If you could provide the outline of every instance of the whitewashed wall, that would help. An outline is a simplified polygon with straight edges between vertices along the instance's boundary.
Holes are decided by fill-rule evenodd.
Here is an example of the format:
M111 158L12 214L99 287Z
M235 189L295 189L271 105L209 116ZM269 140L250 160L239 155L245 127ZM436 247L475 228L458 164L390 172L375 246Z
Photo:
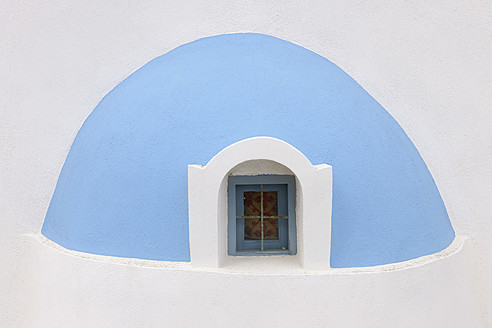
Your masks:
M151 59L187 42L206 36L231 32L251 31L268 34L299 44L333 61L359 82L400 123L421 153L437 183L457 234L469 236L463 251L449 258L417 268L391 273L340 276L333 279L279 276L258 278L261 285L302 291L289 303L290 293L280 293L280 304L289 315L273 318L292 325L300 324L299 315L313 318L312 324L330 323L358 327L362 321L368 326L486 327L492 325L492 214L490 202L492 190L492 7L486 1L330 2L227 1L163 2L152 1L118 2L88 1L42 2L8 1L0 5L0 248L0 320L1 326L37 327L62 326L129 326L171 323L175 326L191 326L199 322L213 323L212 313L217 317L217 326L247 316L246 308L259 311L261 303L231 302L231 295L254 295L252 291L242 289L251 277L188 273L103 263L75 258L49 248L24 234L39 232L60 171L73 139L85 118L106 93L126 77ZM229 297L223 297L214 287L229 286ZM354 288L368 293L353 293Z

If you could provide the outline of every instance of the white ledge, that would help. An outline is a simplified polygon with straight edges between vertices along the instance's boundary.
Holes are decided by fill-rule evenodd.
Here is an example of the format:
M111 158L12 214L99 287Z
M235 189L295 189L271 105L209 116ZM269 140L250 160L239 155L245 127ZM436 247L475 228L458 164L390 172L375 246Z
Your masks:
M237 257L232 260L228 258L225 260L228 265L218 268L193 266L188 262L181 262L159 261L130 258L126 258L92 254L70 250L63 247L38 233L23 235L32 238L45 247L68 256L96 262L137 267L178 271L184 271L205 272L223 274L260 275L334 275L363 274L389 272L407 270L429 264L433 262L447 258L458 253L462 248L467 237L463 235L457 235L452 243L445 249L437 253L420 257L408 261L369 267L339 268L331 268L324 270L305 270L298 263L295 257L286 256L266 257Z

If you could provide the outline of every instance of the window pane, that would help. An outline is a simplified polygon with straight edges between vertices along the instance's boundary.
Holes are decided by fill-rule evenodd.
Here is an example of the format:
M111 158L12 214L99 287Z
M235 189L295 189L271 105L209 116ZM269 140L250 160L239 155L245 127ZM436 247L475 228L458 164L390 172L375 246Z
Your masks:
M244 193L244 216L261 216L261 193L259 192L249 191ZM244 236L245 240L261 240L261 218L249 219L244 219ZM277 192L263 192L263 211L264 216L278 216ZM276 240L279 238L278 219L264 219L264 240Z

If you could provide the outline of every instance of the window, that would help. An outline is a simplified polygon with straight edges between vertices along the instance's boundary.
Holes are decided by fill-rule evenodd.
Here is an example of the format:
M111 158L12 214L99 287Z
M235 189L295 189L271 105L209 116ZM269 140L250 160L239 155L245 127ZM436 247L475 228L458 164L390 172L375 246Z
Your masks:
M286 253L297 256L286 258L287 263L295 263L297 259L304 270L318 270L330 268L330 259L332 196L332 167L326 164L313 165L301 152L291 145L281 140L269 137L255 137L239 141L225 148L218 153L205 165L188 165L188 190L190 245L190 258L192 266L218 268L224 265L244 263L264 259L246 259L240 256L226 256L230 255L266 255ZM236 186L245 185L263 185L287 185L287 235L288 241L286 250L238 250L237 239ZM278 166L258 165L259 161L270 161ZM285 166L279 170L278 165Z
M229 177L228 200L229 215L228 224L228 255L277 255L296 254L295 188L295 178L291 176L233 176Z

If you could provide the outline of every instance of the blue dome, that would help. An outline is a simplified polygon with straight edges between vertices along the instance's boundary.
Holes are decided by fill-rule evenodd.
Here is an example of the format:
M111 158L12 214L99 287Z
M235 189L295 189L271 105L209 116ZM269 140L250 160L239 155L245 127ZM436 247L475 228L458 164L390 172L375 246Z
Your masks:
M433 179L417 150L398 124L379 103L348 75L328 60L304 48L273 37L257 34L231 34L206 38L187 44L151 61L122 82L99 103L80 129L63 167L42 228L42 234L68 249L98 254L156 260L190 261L188 230L187 164L205 164L224 147L243 139L256 136L270 136L286 141L304 153L313 164L327 163L333 166L333 201L331 247L331 267L371 266L402 261L438 252L447 247L454 238L454 232L441 197Z

